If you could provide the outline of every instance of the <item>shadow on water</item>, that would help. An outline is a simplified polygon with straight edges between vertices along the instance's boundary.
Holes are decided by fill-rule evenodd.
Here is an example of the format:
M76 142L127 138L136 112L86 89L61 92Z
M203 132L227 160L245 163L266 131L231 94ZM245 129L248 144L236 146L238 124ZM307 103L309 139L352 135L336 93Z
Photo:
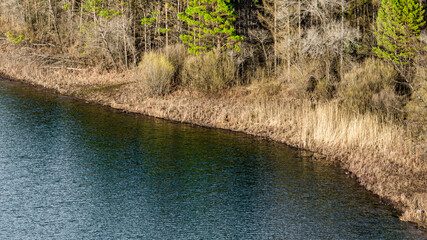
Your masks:
M265 239L420 239L426 236L409 224L400 222L391 208L380 204L379 199L361 187L337 166L318 161L298 157L298 151L278 143L262 140L239 133L196 127L116 111L7 81L0 82L0 238L8 238L113 239Z

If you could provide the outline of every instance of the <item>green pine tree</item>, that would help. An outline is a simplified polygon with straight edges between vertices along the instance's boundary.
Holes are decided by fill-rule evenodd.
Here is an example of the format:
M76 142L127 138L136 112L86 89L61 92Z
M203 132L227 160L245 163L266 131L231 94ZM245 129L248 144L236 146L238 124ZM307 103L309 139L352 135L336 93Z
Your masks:
M232 48L236 50L240 50L239 46L240 42L243 38L237 35L233 23L236 19L236 16L229 0L189 0L188 6L184 13L179 14L179 19L187 23L189 30L187 34L182 34L180 37L183 43L189 46L189 52L196 54L205 53L217 48L223 49Z
M411 65L416 52L417 52L419 44L419 37L420 27L426 23L423 18L424 10L416 0L382 0L377 19L376 21L377 27L375 34L377 41L377 46L373 51L381 58L390 60L395 64L402 66L407 65Z

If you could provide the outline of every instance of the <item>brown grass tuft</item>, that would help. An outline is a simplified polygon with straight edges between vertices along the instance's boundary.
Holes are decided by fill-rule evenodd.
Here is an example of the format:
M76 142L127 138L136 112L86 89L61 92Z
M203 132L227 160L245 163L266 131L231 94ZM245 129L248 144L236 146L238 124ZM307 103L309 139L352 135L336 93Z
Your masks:
M185 61L182 71L181 76L184 85L200 90L216 91L227 88L233 84L235 77L236 68L234 64L230 58L226 55L214 52L201 55L191 56Z
M136 71L136 80L141 82L144 86L147 93L151 95L163 95L169 93L171 87L172 81L175 71L175 69L171 62L168 60L166 56L158 54L152 52L145 55L143 58Z
M344 80L340 82L338 90L339 97L342 99L344 106L352 111L363 113L369 111L396 118L402 118L402 111L405 101L406 101L404 96L400 96L395 92L398 75L392 66L378 59L370 58L363 62L360 67L355 68L344 76Z

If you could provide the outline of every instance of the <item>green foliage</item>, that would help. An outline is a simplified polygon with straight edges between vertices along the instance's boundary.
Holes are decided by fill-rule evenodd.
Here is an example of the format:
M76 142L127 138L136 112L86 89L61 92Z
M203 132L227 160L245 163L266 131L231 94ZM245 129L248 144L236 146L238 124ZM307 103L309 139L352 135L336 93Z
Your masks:
M160 18L161 18L161 13L155 11L150 14L151 15L150 17L146 17L141 19L141 25L147 27L151 26L154 22ZM159 32L159 33L164 34L171 31L173 29L169 28L159 28L155 30ZM168 7L170 7L169 5L168 3Z
M21 42L24 38L24 35L21 34L17 36L15 36L10 32L12 31L8 31L6 34L8 39L12 41L17 44L17 43Z
M374 48L374 52L381 58L393 61L395 63L405 65L411 62L417 49L419 38L420 29L425 23L423 18L424 12L423 8L419 5L418 1L412 0L382 0L377 19L377 29L375 32L378 47Z
M98 17L99 16L103 17L108 20L116 16L118 16L122 14L120 11L116 11L108 8L102 4L105 1L103 0L89 0L84 3L83 8L87 11L91 13L95 13Z
M212 91L217 91L226 88L230 86L234 83L235 77L236 68L232 60L227 56L216 51L205 54L192 56L187 59L184 64L181 75L181 79L186 86L189 86L199 90Z
M151 13L151 17L146 17L141 19L141 25L150 25L155 21L156 21L159 15L160 14L156 12L152 12L154 13Z
M66 4L62 6L62 9L65 10L69 10L71 8L70 5L71 4Z
M139 65L137 71L137 79L142 82L142 83L146 89L148 94L155 95L163 95L169 93L170 91L172 81L175 71L173 64L166 58L166 56L154 53L149 53L143 57L142 61Z
M179 19L187 23L191 30L188 34L183 34L180 37L184 44L188 45L190 53L197 54L208 52L217 47L224 49L234 48L238 52L240 49L240 42L244 38L237 35L233 23L236 19L236 16L229 0L189 0L188 6L184 13L178 15Z
M159 31L160 33L165 34L167 32L171 31L171 29L167 28L160 28Z

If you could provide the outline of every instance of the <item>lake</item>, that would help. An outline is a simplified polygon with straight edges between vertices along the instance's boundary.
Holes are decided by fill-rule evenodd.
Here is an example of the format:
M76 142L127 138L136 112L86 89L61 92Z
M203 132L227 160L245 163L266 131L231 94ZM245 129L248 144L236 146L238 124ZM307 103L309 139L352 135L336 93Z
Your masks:
M123 113L72 98L59 96L46 91L0 79L0 239L400 239L425 239L425 235L411 224L400 221L391 207L381 204L379 198L367 191L335 164L329 164L324 160L314 160L302 157L301 151L284 145L239 133L175 123L143 116Z

